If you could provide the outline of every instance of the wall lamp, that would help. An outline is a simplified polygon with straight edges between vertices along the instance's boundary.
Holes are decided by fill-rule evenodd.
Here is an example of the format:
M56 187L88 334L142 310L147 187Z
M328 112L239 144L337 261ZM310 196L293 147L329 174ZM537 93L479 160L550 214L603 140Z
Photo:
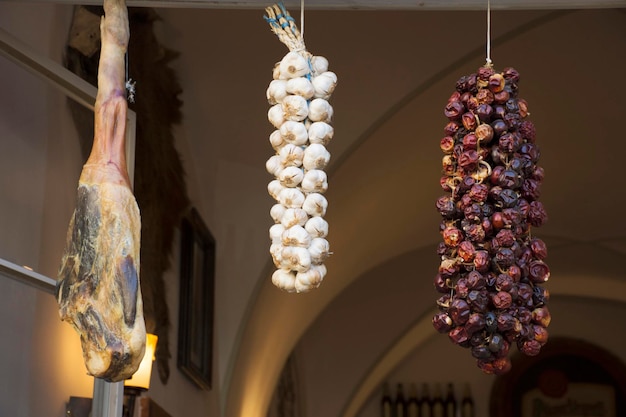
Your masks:
M149 389L152 370L152 365L155 358L154 354L156 349L158 338L156 335L147 333L147 337L145 353L138 369L132 377L124 381L124 417L133 417L135 409L135 402L136 398Z

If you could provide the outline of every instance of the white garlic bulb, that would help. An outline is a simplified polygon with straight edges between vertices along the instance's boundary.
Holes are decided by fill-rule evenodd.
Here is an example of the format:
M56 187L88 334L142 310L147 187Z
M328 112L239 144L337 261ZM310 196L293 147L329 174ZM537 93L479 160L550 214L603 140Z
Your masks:
M314 56L311 58L311 62L312 74L314 77L327 71L328 71L329 64L328 59L322 56Z
M282 237L284 230L285 232L285 227L281 224L280 223L276 223L270 227L269 232L270 239L273 244L280 243L282 243Z
M288 120L298 121L302 121L307 118L308 114L308 104L306 99L300 95L296 95L290 94L283 98L282 102L281 102L285 119Z
M281 103L282 99L288 95L287 88L287 80L272 80L269 85L266 91L266 97L269 104L273 105Z
M284 269L277 269L272 275L272 282L275 286L288 292L295 292L295 281L296 277L295 273L291 272L290 270Z
M283 188L278 195L278 201L283 205L288 208L302 208L305 198L304 194L296 188L291 188L283 187Z
M285 87L287 93L301 96L302 97L307 100L312 98L315 93L315 89L311 81L306 77L296 77L298 78L293 78L287 81Z
M270 210L270 215L276 224L277 223L282 223L282 221L285 215L285 212L290 209L288 209L281 204L277 203L272 206Z
M312 238L324 238L328 235L329 227L328 222L324 218L319 216L315 216L308 219L304 225L305 229L310 234Z
M276 80L280 79L280 62L276 62L274 66L272 72L272 77L275 81Z
M338 80L338 79L336 74L334 72L330 71L326 71L322 74L325 74L325 76L330 77L336 84Z
M296 292L300 293L304 293L309 291L315 288L319 287L322 281L322 277L320 271L312 266L309 270L305 272L301 272L296 274L295 288Z
M283 109L281 104L274 104L268 111L268 120L274 127L278 129L283 125L285 121Z
M278 201L281 193L286 187L282 185L278 179L273 179L275 180L270 181L268 185L268 192L272 198L273 198Z
M301 122L289 120L283 122L279 129L281 134L286 142L291 143L295 145L301 146L306 144L308 137L308 133L305 125Z
M289 79L304 76L310 72L308 60L298 52L294 51L290 51L284 56L279 65L280 69L280 78Z
M322 98L315 98L309 103L308 114L309 119L314 122L318 122L320 121L329 123L331 121L333 114L333 109L329 102Z
M308 214L304 210L300 208L288 208L284 210L279 221L286 229L296 225L303 226L305 225L309 218Z
M325 265L326 264L320 264L318 265L312 265L311 267L316 269L319 271L322 278L323 280L327 273L327 269Z
M266 170L271 174L275 176L277 176L280 171L283 170L282 160L280 156L276 154L276 155L271 156L266 162Z
M304 152L303 160L303 164L304 168L308 170L319 169L324 169L327 165L330 159L330 154L324 145L317 143L313 143L308 146Z
M312 264L319 264L323 263L330 253L330 248L329 243L326 239L317 237L319 238L313 238L308 249L310 253L311 259Z
M325 122L313 122L308 129L308 139L311 144L318 143L323 145L327 145L333 137L334 133L334 128L329 124Z
M318 169L311 169L305 173L301 183L301 189L305 192L309 193L313 192L322 193L326 192L328 188L327 178L327 174L323 171Z
M270 134L269 139L271 145L274 150L279 151L286 143L279 130L277 129Z
M326 212L328 204L327 200L322 194L318 193L309 193L306 197L301 207L311 216L324 216ZM290 189L286 189L281 192L282 193Z
M296 187L301 183L304 176L303 170L301 168L293 166L289 166L281 170L278 174L278 179L283 186L290 187Z
M337 77L333 72L327 71L313 78L312 83L314 90L314 97L318 98L322 98L328 100L334 91L336 87L337 83Z
M298 225L294 225L284 230L282 234L282 244L286 246L290 246L309 247L312 241L311 237L307 231L302 226Z
M296 246L285 246L281 254L281 268L287 269L299 272L303 272L308 270L311 266L311 260L309 251L307 248Z
M302 165L304 156L304 149L300 146L295 145L290 143L286 143L280 150L278 154L280 159L281 164L285 167L290 166L294 166L298 167Z
M274 264L277 268L281 266L282 260L282 251L285 247L280 243L272 243L270 246L270 253L272 257L272 260Z

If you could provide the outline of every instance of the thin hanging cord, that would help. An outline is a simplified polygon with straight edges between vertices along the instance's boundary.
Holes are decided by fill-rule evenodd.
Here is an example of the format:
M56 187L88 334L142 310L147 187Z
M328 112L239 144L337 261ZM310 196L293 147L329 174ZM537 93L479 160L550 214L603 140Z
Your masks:
M128 66L128 49L125 53L125 80L126 82L129 78L128 77L129 73Z
M487 3L487 33L486 54L486 62L487 66L491 66L492 65L492 61L490 56L491 48L491 43L490 28L491 24L490 15L490 0L488 0Z
M300 21L301 25L300 26L300 32L303 39L304 39L304 0L301 0L301 14Z
M125 54L125 87L127 91L127 98L130 103L134 103L135 99L135 82L129 76L129 55L127 50Z

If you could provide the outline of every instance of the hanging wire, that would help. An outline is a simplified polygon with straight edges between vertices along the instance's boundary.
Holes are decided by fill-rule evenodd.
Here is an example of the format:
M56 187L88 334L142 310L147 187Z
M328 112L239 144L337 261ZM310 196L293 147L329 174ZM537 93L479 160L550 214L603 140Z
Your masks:
M304 38L304 0L301 0L301 7L300 26L300 30L302 38Z
M487 33L486 54L486 65L488 66L492 66L492 61L490 56L491 50L491 38L490 31L491 27L490 10L490 0L487 0Z

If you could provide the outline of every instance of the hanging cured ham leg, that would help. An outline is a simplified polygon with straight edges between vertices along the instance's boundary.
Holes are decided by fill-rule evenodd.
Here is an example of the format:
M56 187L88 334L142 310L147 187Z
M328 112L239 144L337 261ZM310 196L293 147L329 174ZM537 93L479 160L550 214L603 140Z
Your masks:
M98 91L95 107L95 131L92 151L82 171L79 182L76 208L69 226L66 245L59 272L56 291L61 319L69 322L80 335L84 359L89 374L113 383L131 377L137 369L144 354L146 336L139 278L140 228L140 213L130 185L125 156L125 135L127 108L125 93L125 54L129 38L128 16L124 0L104 0L105 17L101 21L102 44L98 77Z

